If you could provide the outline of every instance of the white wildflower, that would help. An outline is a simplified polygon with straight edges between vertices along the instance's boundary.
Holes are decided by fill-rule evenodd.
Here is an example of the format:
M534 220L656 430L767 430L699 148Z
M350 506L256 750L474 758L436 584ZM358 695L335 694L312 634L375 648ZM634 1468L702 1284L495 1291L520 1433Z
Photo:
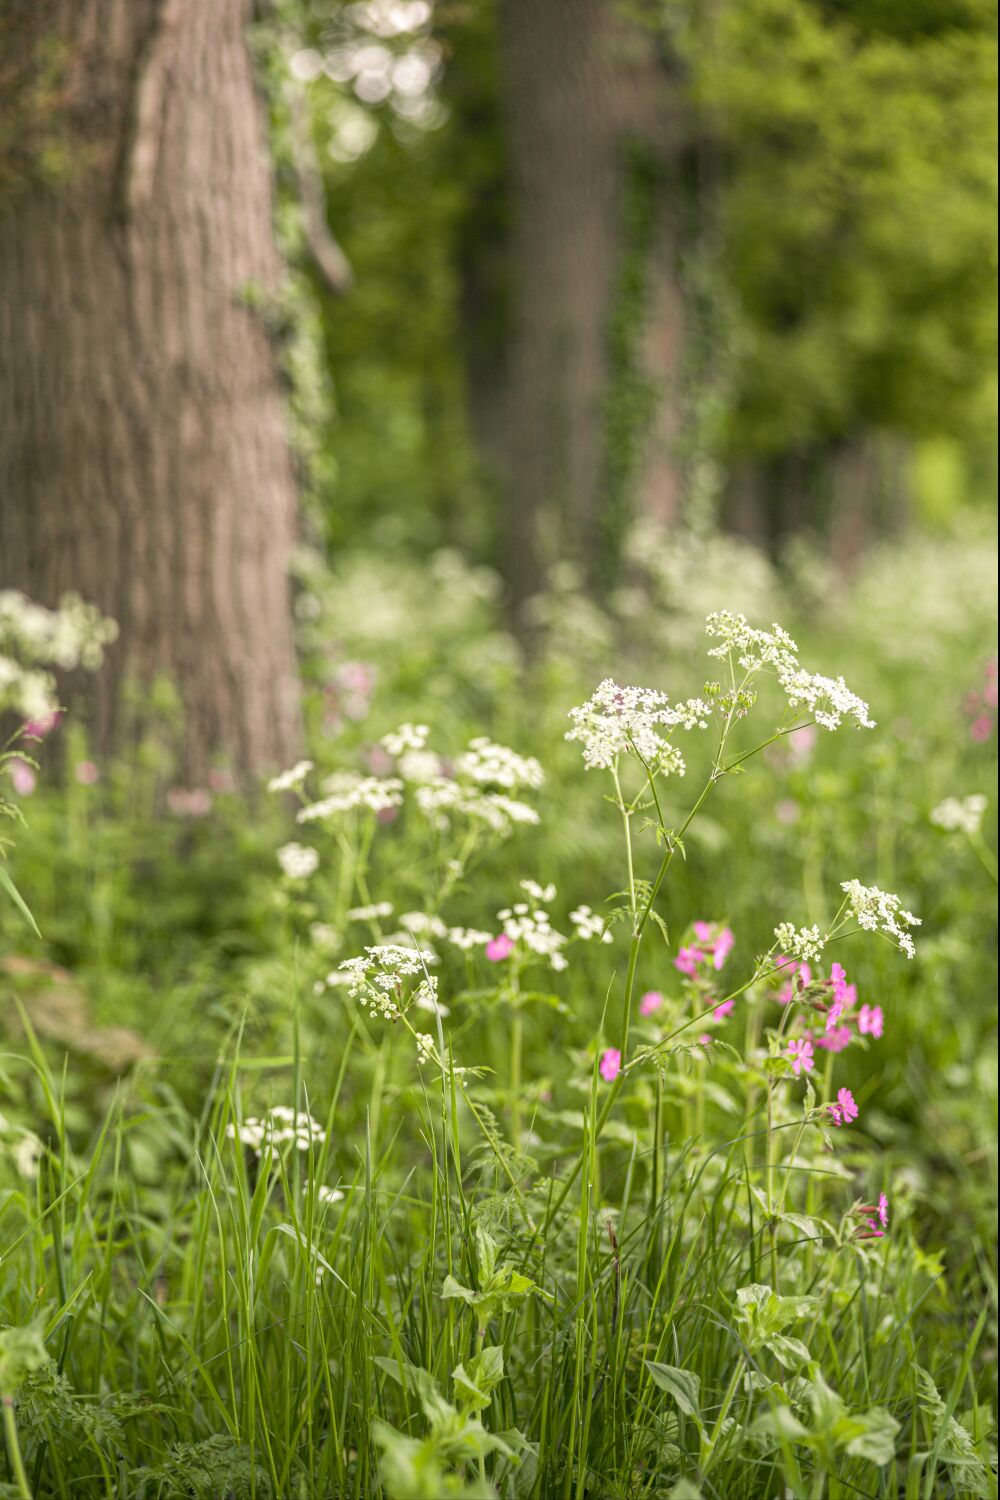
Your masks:
M425 978L413 993L411 1003L416 1008L443 1018L450 1014L450 1010L438 999L438 983L436 977L430 976Z
M348 920L367 922L382 920L392 915L394 909L391 902L378 902L363 906L350 909L345 913Z
M310 937L315 946L327 952L334 952L340 948L342 940L340 932L331 924L322 922L313 922L310 926L309 931Z
M402 929L411 934L417 935L424 934L430 937L441 939L446 938L448 929L443 921L437 916L420 912L409 912L400 915L399 922Z
M443 776L444 764L441 758L433 751L422 749L412 749L400 755L396 768L400 777L406 782L419 785L433 781Z
M700 700L694 699L672 705L664 692L636 686L620 686L609 678L601 682L593 695L586 703L571 710L569 716L574 724L565 737L582 743L586 768L611 768L620 755L634 753L652 768L668 774L683 775L685 768L682 756L661 732L677 728L706 727L711 714L709 707Z
M399 944L387 943L366 947L364 955L343 961L338 968L347 975L347 983L352 993L368 1005L373 1017L381 1016L394 1021L401 1013L405 981L418 976L423 978L427 963L436 961L436 956L419 949L408 948Z
M426 744L429 733L429 727L423 724L417 725L408 722L400 725L398 729L383 736L380 743L393 757L398 757L409 751L421 751Z
M319 864L319 856L317 850L293 841L281 847L277 852L277 858L283 872L288 879L295 881L308 879L316 870Z
M588 941L596 938L605 943L612 943L612 934L606 927L605 921L587 905L580 905L570 913L570 920L576 929L577 936L583 940Z
M555 898L557 891L556 885L549 883L543 886L532 879L524 879L519 882L521 888L537 903L542 905L551 903Z
M433 1037L427 1033L418 1033L415 1036L418 1064L422 1064L436 1060L436 1049Z
M308 775L314 768L314 764L311 760L303 759L271 779L268 783L268 791L274 793L281 793L300 789Z
M547 959L554 970L561 971L567 967L567 960L561 951L568 939L552 927L548 913L543 908L532 909L526 903L520 902L498 912L498 919L501 923L503 933L515 943L519 943L540 957Z
M324 784L324 789L328 794L318 802L302 807L297 814L297 822L324 821L356 809L364 809L378 813L400 806L402 802L402 782L397 778L382 779L362 776L353 772L344 772L328 778Z
M772 666L792 708L804 707L822 727L832 730L838 728L844 718L853 718L860 727L874 728L867 704L847 687L842 676L835 679L806 671L800 664L796 642L776 622L769 631L750 627L744 615L721 611L710 614L705 621L707 634L721 643L709 649L709 657L725 657L735 653L741 667L750 674Z
M343 1201L345 1195L342 1190L330 1187L324 1184L318 1184L315 1189L318 1202L325 1205L333 1205L339 1202Z
M892 939L908 958L913 958L916 946L906 928L921 925L921 920L904 908L896 895L882 891L877 887L866 887L856 880L842 882L841 887L847 895L852 915L863 930L880 932Z
M930 822L948 831L959 831L971 837L975 837L979 833L982 820L988 805L988 799L980 794L972 794L963 798L949 797L934 808L930 815Z
M494 743L488 737L482 736L470 741L467 751L459 757L456 766L457 773L478 784L491 785L513 790L520 786L537 789L544 782L544 772L539 762L534 757L524 757L507 747Z
M38 1166L43 1150L41 1141L33 1134L29 1132L22 1135L9 1149L17 1174L23 1178L32 1179L38 1177Z
M476 947L485 946L491 939L494 934L480 930L455 927L448 929L447 939L453 946L463 951L468 951Z
M816 924L808 928L796 929L792 923L784 922L774 929L775 937L782 954L806 962L817 962L822 956L827 938Z
M238 1140L260 1157L267 1145L274 1148L291 1143L297 1150L306 1151L316 1144L322 1144L326 1139L326 1133L310 1114L283 1106L274 1106L263 1118L247 1117L240 1125L229 1123L225 1132L227 1139Z

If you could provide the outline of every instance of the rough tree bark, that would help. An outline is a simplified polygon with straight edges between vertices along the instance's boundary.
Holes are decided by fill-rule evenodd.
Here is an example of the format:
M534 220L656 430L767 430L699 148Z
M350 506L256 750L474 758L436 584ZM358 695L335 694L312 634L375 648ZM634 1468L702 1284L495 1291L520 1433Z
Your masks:
M598 562L608 368L609 328L621 247L624 142L631 137L667 150L676 133L676 110L665 75L653 53L653 38L632 24L615 0L501 0L499 22L511 196L511 326L506 375L508 395L506 476L509 499L509 572L517 603L538 589L545 560L566 552L580 559L592 579ZM666 267L659 265L653 295L658 304L669 301L654 336L643 341L654 379L670 377L678 310L665 291ZM669 511L674 503L660 440L654 484L659 511ZM661 440L666 426L656 419Z
M244 33L251 0L7 0L0 28L0 76L21 84L44 65L54 80L50 113L32 131L47 142L45 161L33 160L29 131L0 202L0 579L49 605L73 588L120 622L120 642L92 688L95 735L105 751L115 742L121 681L169 673L185 700L184 774L192 784L219 758L244 775L287 761L296 751L299 728L287 567L294 531L294 483L284 428L279 381L259 304L280 273L271 229L271 185L263 126ZM64 162L52 180L53 142Z

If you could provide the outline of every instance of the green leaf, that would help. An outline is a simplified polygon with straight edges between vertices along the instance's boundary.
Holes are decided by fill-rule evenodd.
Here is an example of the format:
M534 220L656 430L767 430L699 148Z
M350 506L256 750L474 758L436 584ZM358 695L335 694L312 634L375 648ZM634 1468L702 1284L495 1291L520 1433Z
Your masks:
M0 1394L6 1397L14 1395L30 1375L48 1363L49 1358L39 1327L10 1327L0 1331Z
M802 1341L782 1334L775 1334L766 1340L765 1346L785 1368L797 1368L809 1363L811 1356L810 1352Z
M687 1415L691 1417L701 1426L702 1422L700 1410L700 1379L698 1375L685 1369L647 1360L646 1367L654 1383L673 1397L679 1408Z
M31 912L4 866L0 863L0 887L5 889L13 903L21 913L30 927L37 936L41 938L41 933Z

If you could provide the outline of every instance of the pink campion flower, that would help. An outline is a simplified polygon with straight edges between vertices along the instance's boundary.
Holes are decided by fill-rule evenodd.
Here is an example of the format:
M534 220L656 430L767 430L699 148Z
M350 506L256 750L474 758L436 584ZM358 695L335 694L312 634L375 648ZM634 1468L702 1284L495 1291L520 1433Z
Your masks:
M814 1050L812 1040L808 1038L794 1039L789 1042L786 1051L786 1055L791 1061L793 1073L797 1076L802 1072L812 1070L814 1063Z
M713 930L711 924L702 920L698 920L693 923L693 932L698 941L709 945L712 941Z
M74 776L79 784L87 786L96 784L100 777L100 772L98 767L93 761L85 760L78 763L74 769Z
M205 788L200 787L186 788L177 786L170 788L165 796L168 809L177 816L197 818L204 817L211 811L212 803L211 793Z
M690 977L695 977L699 965L705 961L705 955L702 950L694 946L682 947L674 961L674 966L681 972Z
M656 991L651 991L643 994L640 1000L639 1007L639 1013L643 1016L648 1016L656 1012L663 1005L663 997L661 993Z
M835 1029L844 1011L844 1002L840 999L834 999L827 1012L825 1026L826 1031L829 1032Z
M515 947L511 938L505 933L500 933L487 943L485 949L485 955L490 962L498 962L507 959Z
M618 1075L621 1069L621 1053L619 1049L613 1048L608 1048L602 1054L599 1065L599 1071L603 1079L608 1082L612 1082Z
M991 718L987 715L980 715L975 719L970 727L970 736L976 743L984 743L990 738L993 726Z
M778 803L775 810L778 821L784 825L789 826L798 821L801 812L799 804L792 799L785 799Z
M707 1033L702 1033L696 1039L699 1045L707 1048L710 1047L713 1041L711 1034Z
M58 725L62 710L56 709L28 720L23 726L23 735L42 741Z
M800 763L808 758L816 742L817 732L815 725L806 725L791 732L787 737L787 742L792 760Z
M858 1018L858 1029L860 1033L870 1035L877 1039L882 1038L884 1026L884 1016L881 1006L870 1006L866 1004L861 1007Z
M727 927L721 931L715 941L712 953L714 969L720 970L736 942L733 932Z
M832 1030L814 1036L814 1045L835 1054L844 1050L850 1043L854 1034L849 1026L838 1026Z
M827 1107L831 1122L835 1127L840 1127L858 1118L859 1110L850 1089L842 1088L838 1090L836 1103Z
M9 774L14 791L20 796L28 796L32 794L37 784L37 778L34 770L26 761L16 758L9 763Z
M713 1018L716 1022L720 1022L730 1015L735 1008L735 1000L728 1000L719 1004L713 1011Z
M887 1228L889 1223L889 1202L886 1194L883 1191L879 1196L877 1210L879 1220L883 1228Z

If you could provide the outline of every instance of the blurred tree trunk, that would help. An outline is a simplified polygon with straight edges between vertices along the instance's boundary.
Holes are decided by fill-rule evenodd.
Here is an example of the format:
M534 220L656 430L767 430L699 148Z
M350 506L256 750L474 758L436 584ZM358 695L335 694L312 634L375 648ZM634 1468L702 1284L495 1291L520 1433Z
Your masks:
M288 761L297 749L299 725L287 568L294 532L294 491L278 378L259 303L276 285L279 268L272 238L270 166L245 36L251 0L7 0L0 24L0 75L27 113L23 128L0 149L0 288L1 580L50 605L69 588L96 602L120 624L120 642L92 691L96 740L107 751L120 727L121 682L168 673L181 690L185 709L183 773L192 784L219 758L244 775Z
M614 0L501 0L500 43L511 199L510 326L506 376L506 451L508 569L517 604L537 590L547 562L566 554L580 559L591 582L601 573L601 552L609 534L603 513L621 455L609 452L609 441L634 442L628 403L645 404L645 418L662 439L670 424L652 420L664 390L626 391L616 414L608 415L616 364L635 365L639 380L648 355L654 381L672 372L676 303L667 291L668 267L660 262L649 315L660 321L655 332L629 298L644 273L622 235L628 230L627 180L630 143L663 153L675 132L669 83L655 51L655 37L633 24ZM661 514L675 507L662 441L650 477ZM633 452L626 460L634 477L644 466Z

